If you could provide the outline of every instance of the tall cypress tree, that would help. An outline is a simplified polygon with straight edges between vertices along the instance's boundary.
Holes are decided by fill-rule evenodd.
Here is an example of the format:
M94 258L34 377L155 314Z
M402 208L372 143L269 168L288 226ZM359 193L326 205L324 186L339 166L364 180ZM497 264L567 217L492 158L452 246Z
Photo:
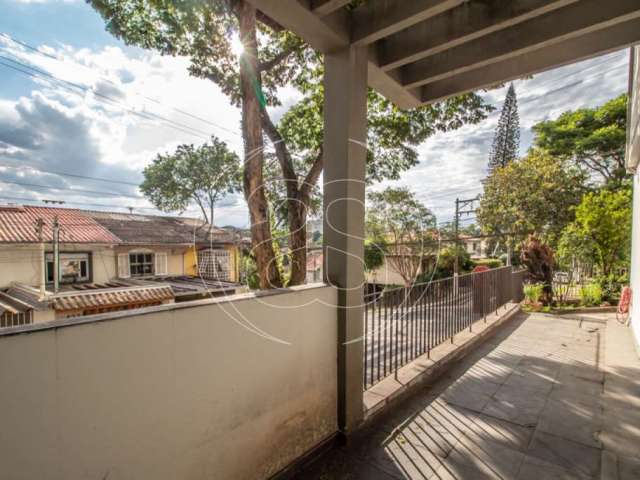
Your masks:
M519 119L517 101L515 89L512 82L508 90L494 138L489 157L489 173L499 167L505 166L517 158L518 154L520 138Z

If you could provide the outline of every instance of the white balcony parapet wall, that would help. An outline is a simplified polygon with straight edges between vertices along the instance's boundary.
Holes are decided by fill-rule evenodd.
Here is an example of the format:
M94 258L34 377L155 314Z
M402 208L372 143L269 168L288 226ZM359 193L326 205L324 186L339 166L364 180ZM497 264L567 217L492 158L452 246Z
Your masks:
M122 479L262 479L273 475L289 463L336 432L337 374L337 296L335 288L315 285L269 295L249 295L163 306L137 311L35 325L0 334L0 479L37 479L113 478ZM287 343L279 343L247 330L248 321L267 334Z
M630 67L628 128L627 135L626 162L627 168L633 175L633 206L632 229L632 253L631 257L630 280L632 291L631 322L636 344L640 349L640 173L637 168L640 161L640 45L631 49Z

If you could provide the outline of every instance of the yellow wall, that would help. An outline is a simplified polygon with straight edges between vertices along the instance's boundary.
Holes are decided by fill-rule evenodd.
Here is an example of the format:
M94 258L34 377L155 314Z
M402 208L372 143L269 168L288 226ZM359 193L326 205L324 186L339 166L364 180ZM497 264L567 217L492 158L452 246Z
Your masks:
M239 248L234 245L230 244L222 247L226 251L230 252L231 269L230 278L230 282L239 282L240 274L239 276L240 262L239 258L240 254ZM195 276L199 274L196 267L197 263L197 249L194 247L190 247L184 254L184 258L185 274Z
M188 250L187 247L173 247L141 246L128 246L126 247L116 247L116 255L114 259L114 263L116 274L117 276L117 254L137 252L135 251L143 252L158 253L163 252L167 254L167 275L183 275L188 274L185 268L186 266L184 259L185 252Z
M184 258L183 263L184 261L185 274L195 276L197 275L197 251L195 247L190 247L184 254Z

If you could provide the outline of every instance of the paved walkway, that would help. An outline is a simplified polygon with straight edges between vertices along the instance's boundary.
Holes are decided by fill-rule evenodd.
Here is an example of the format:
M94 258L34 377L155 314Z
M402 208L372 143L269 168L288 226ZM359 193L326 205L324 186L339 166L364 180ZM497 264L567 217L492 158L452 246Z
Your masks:
M331 451L296 477L302 479L351 480L432 479L512 479L525 480L609 478L640 479L640 401L640 363L634 353L629 330L609 318L607 323L599 323L605 316L586 322L545 315L529 315L521 314L460 364L434 386L404 402L361 432L348 446Z

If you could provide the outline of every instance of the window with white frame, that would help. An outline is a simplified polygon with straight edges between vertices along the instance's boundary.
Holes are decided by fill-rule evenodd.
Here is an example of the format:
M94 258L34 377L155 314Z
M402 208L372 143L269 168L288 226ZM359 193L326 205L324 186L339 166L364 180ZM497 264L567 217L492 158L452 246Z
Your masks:
M201 276L206 279L229 281L231 273L231 257L229 251L221 249L205 249L198 251L198 271Z
M134 251L118 255L118 276L121 278L126 278L139 276L162 275L167 275L168 271L168 258L166 252Z
M90 261L90 253L59 253L59 277L58 279L60 283L70 283L87 282L91 280ZM52 252L45 255L46 267L46 279L47 283L54 283L54 256Z

